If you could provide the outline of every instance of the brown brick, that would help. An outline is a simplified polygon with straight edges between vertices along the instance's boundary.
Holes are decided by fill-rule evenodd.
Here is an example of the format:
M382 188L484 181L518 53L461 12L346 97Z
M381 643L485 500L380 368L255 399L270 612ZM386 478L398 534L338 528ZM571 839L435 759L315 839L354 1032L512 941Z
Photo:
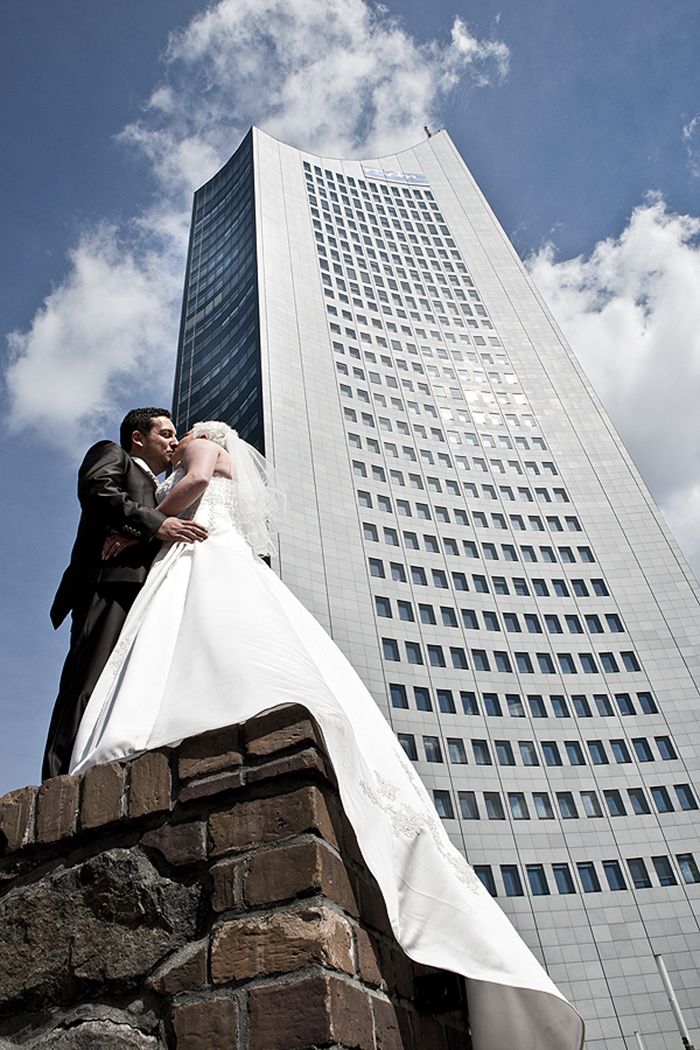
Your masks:
M32 816L34 801L38 791L37 786L28 786L11 792L0 798L0 852L6 855L19 849L32 838L31 820Z
M227 770L240 765L242 760L239 742L239 725L233 725L217 729L184 740L178 750L178 774L182 780Z
M170 996L187 991L195 991L203 986L206 980L207 951L208 947L206 941L189 945L166 963L153 982L153 988L157 993Z
M157 849L171 865L183 865L197 862L204 859L206 855L204 835L204 825L199 821L172 825L167 824L160 828L148 832L141 838L141 845Z
M294 1050L298 1048L337 1043L360 1050L374 1050L372 1018L366 994L355 986L327 974L298 982L254 988L249 995L250 1023L250 1050Z
M341 812L341 819L342 843L342 852L351 860L366 870L366 864L358 846L354 830L345 813Z
M355 931L356 956L358 974L362 982L378 988L382 982L382 973L380 967L380 952L376 943L365 930L356 927Z
M131 763L131 781L129 803L129 817L136 818L152 813L169 811L171 807L171 775L168 757L164 753L155 751L145 753Z
M236 903L235 882L236 874L240 861L227 860L214 865L210 872L213 880L212 907L217 912L225 911L234 907Z
M80 777L64 775L45 781L39 789L37 795L36 838L37 843L50 843L69 837L75 833L77 818Z
M388 969L391 976L391 989L400 996L407 999L413 999L415 994L413 962L397 944L396 946L391 948ZM387 970L382 970L386 974Z
M245 881L245 897L247 903L253 905L280 901L303 895L322 893L357 918L359 912L350 878L343 862L320 840L291 844L279 848L261 851L251 857L246 864Z
M352 938L349 923L337 913L325 907L309 907L298 911L276 912L270 916L236 920L222 925L214 932L211 953L211 967L212 981L217 984L259 976L290 972L315 963L352 974L351 946Z
M121 805L126 773L125 768L116 761L90 767L84 773L81 813L81 826L85 829L91 829L103 826L119 820L121 816Z
M447 1036L444 1028L434 1017L416 1012L412 1015L413 1027L413 1035L415 1046L425 1050L447 1050Z
M299 705L291 705L248 720L244 727L246 752L251 756L264 757L293 746L313 744L323 747L320 734L308 711Z
M380 891L375 883L359 878L358 883L360 910L363 924L367 925L388 935L393 937L393 932L390 925L384 901Z
M244 782L240 770L224 775L190 783L181 790L178 796L178 802L184 804L194 800L207 798L240 788Z
M379 998L374 998L372 1002L375 1021L375 1029L377 1050L412 1050L414 1045L411 1018L402 1008ZM432 1050L432 1047L416 1044L419 1050Z
M334 823L338 818L337 811L317 787L304 787L288 794L241 803L211 814L209 821L212 855L219 855L231 850L240 850L267 843L285 839L304 832L315 831L336 847L337 839Z
M448 1050L472 1050L472 1044L468 1032L448 1025L445 1029L446 1033Z
M236 1004L230 999L210 999L197 1002L174 1006L173 1025L175 1033L177 1050L237 1050L237 1013Z
M303 773L319 773L334 786L336 782L330 763L326 761L325 757L314 750L306 750L301 753L282 757L248 770L246 776L246 781L250 784L267 780L282 776Z

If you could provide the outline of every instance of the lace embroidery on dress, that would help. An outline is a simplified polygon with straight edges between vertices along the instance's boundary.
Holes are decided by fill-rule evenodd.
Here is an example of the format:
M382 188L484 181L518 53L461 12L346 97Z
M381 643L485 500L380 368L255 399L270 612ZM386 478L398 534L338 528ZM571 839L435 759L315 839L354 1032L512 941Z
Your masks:
M222 510L236 530L248 539L246 531L246 512L239 499L238 486L236 482L222 475L214 474L202 496L178 516L186 520L195 519L209 529L213 527L216 519L221 517ZM156 499L159 504L184 475L184 470L178 467L156 490ZM167 545L159 553L155 560L160 561L167 550Z
M399 787L385 778L376 769L374 773L377 791L364 781L360 781L360 787L373 804L388 814L394 835L410 839L425 829L429 832L437 849L450 866L456 876L469 891L478 894L482 892L482 885L472 868L456 851L447 847L437 818L415 809L402 800L403 793Z

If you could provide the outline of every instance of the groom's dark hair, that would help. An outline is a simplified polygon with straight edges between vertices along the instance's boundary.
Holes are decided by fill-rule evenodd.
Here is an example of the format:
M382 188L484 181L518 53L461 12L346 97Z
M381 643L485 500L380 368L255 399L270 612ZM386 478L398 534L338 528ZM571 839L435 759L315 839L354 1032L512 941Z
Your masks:
M124 418L120 426L120 444L125 451L129 452L132 445L132 435L135 430L146 435L152 427L152 420L157 417L165 417L172 420L171 412L167 409L152 407L146 408L138 408L130 410Z

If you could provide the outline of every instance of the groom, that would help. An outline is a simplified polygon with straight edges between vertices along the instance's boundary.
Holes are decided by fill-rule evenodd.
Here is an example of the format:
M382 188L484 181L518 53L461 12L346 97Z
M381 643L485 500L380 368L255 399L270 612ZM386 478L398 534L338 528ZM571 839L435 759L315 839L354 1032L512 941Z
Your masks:
M101 441L89 449L78 473L78 496L82 512L69 567L65 571L49 614L56 629L70 611L72 615L70 646L61 677L59 692L51 719L42 772L43 780L67 772L78 726L91 693L117 641L124 620L143 583L162 541L198 541L206 538L206 529L197 523L166 516L156 509L156 475L167 469L178 442L169 410L158 408L132 409L120 424L120 446L111 441ZM112 536L109 560L103 554L103 545Z

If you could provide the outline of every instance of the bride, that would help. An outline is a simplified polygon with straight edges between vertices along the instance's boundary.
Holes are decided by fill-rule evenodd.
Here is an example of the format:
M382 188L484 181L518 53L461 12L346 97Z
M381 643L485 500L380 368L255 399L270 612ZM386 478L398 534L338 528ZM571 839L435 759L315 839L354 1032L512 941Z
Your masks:
M395 937L409 956L419 962L466 976L473 1047L482 1050L580 1050L584 1030L580 1018L561 995L445 833L430 798L368 690L323 629L258 555L272 552L271 535L278 504L264 459L223 422L197 423L180 442L171 460L178 468L160 488L160 511L195 518L208 528L206 543L164 545L127 619L118 644L93 693L80 726L71 762L71 773L237 722L284 704L303 704L318 722L338 780L341 799L366 863L381 888Z

